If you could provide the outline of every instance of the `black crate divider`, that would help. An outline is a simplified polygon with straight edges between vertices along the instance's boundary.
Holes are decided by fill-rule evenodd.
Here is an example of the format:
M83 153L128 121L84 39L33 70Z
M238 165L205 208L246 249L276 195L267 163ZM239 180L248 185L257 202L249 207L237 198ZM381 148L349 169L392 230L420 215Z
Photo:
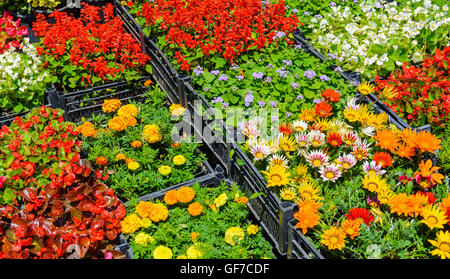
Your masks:
M303 234L302 232L295 228L296 223L297 225L297 220L293 220L288 223L289 229L288 252L288 259L326 259L311 243Z

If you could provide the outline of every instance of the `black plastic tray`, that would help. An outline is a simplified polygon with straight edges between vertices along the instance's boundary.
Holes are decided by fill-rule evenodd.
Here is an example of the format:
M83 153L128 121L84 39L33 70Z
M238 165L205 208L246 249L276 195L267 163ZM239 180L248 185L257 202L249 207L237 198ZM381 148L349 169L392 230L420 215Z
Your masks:
M311 243L303 234L302 232L298 230L295 226L297 224L297 220L291 220L288 225L289 234L288 249L288 259L326 259Z

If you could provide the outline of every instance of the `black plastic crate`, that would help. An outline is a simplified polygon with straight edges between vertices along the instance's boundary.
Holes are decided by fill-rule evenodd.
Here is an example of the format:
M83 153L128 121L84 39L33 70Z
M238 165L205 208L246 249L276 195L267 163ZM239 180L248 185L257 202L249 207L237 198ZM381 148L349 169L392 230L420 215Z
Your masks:
M326 259L311 243L303 234L302 232L295 227L298 221L296 220L291 220L288 225L289 234L287 258L290 259Z

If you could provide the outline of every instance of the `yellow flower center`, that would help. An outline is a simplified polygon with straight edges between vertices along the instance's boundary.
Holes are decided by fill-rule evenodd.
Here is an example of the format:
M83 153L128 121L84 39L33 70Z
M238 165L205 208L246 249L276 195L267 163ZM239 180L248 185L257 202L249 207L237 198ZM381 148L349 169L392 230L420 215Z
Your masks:
M290 150L291 149L291 145L288 143L284 143L283 146L284 150Z
M259 160L260 159L264 158L264 154L260 152L256 154L256 156Z
M344 162L342 165L342 167L346 168L346 169L350 167L350 164L348 162Z
M280 182L282 181L282 177L281 176L277 174L273 174L271 177L271 180L276 183Z
M427 222L432 225L434 225L438 223L438 218L434 216L430 216L427 218Z
M321 166L322 165L322 161L318 159L316 159L313 161L313 165L317 166Z
M442 242L441 244L440 242L439 249L442 251L446 252L450 252L450 243L446 242Z
M307 144L307 142L305 141L301 141L298 143L302 146L306 146Z
M332 172L328 172L324 175L329 179L331 179L335 177L335 174Z
M367 185L367 189L372 192L374 192L378 189L378 185L374 182L369 182Z
M313 140L312 143L313 146L316 147L320 145L320 142L317 140Z
M335 236L331 236L329 240L331 244L335 244L339 242L339 239Z

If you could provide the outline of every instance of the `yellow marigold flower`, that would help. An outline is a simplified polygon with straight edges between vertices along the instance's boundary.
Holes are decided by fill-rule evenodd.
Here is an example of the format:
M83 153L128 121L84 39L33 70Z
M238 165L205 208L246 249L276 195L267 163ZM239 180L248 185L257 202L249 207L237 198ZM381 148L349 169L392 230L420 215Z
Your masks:
M447 223L448 221L446 218L445 211L441 211L436 205L436 207L432 205L427 205L429 206L424 207L421 213L423 220L421 220L421 223L423 223L427 225L430 229L436 228L443 229L443 225Z
M170 190L168 191L167 191L164 197L164 202L169 205L173 205L177 203L178 202L177 195L177 191L175 190Z
M153 205L153 211L150 217L150 219L154 222L165 221L167 218L169 214L168 208L162 204L158 203L154 204Z
M178 117L184 113L186 109L180 104L172 104L169 108L169 110L172 116L174 117Z
M252 235L257 233L259 229L257 225L250 225L247 227L247 231L248 235Z
M434 246L438 248L430 252L433 255L440 256L442 260L443 259L450 259L450 232L448 231L440 231L436 234L437 240L427 240Z
M170 174L171 172L171 168L170 166L166 166L164 165L160 167L159 166L158 171L161 175L166 176Z
M144 139L149 143L154 143L158 142L162 140L162 136L160 133L160 129L157 125L152 124L144 126L143 133L142 131Z
M136 148L140 148L142 146L142 142L138 140L135 140L137 141L133 141L131 144L131 147Z
M213 204L209 204L209 207L215 212L217 212L217 209L215 205Z
M346 235L343 229L342 228L338 228L334 226L331 226L330 229L323 231L325 232L321 235L322 241L321 239L321 243L325 245L331 250L336 249L341 250L344 246L345 248L345 241Z
M137 125L137 121L136 118L132 117L125 117L125 119L127 126L128 126L131 127L129 126L133 127Z
M203 254L200 250L196 245L190 245L186 251L186 254L188 259L197 259L202 257L203 255Z
M125 164L127 165L131 163L131 162L135 162L136 161L132 158L128 158L125 160Z
M136 244L138 244L145 247L146 246L154 241L154 238L147 234L148 233L141 232L136 235L134 240Z
M174 155L173 162L176 165L184 165L186 161L186 158L182 155L176 155L175 157Z
M142 228L147 228L151 226L152 225L152 221L148 218L142 218L140 224Z
M134 170L135 170L139 168L140 166L141 165L137 162L131 161L133 162L128 163L127 167L129 168L127 169Z
M200 234L196 232L192 232L190 235L193 242L194 240L194 243Z
M136 207L135 209L135 213L139 215L142 218L150 218L151 214L152 216L153 209L153 205L151 202L145 201L140 201Z
M128 127L126 118L122 116L116 116L108 121L108 127L112 130L119 132L124 130Z
M116 161L126 160L127 159L125 154L121 153L119 153L118 155L117 153L115 160L116 158Z
M156 259L172 259L173 254L171 249L167 247L160 245L153 251L153 258Z
M120 222L122 230L122 233L126 234L130 234L133 233L139 229L140 229L140 223L141 219L136 214L132 214L127 216Z
M188 259L186 255L182 254L184 255L180 255L175 259Z
M187 203L191 201L192 201L195 196L195 191L190 187L183 187L185 186L178 188L176 195L177 193L177 200L182 203Z
M76 128L75 131L80 133L85 137L94 137L96 136L98 131L96 130L95 130L94 126L91 122L87 121L88 122L85 122L81 125Z
M139 111L137 107L135 105L131 104L127 104L119 108L118 112L117 113L118 116L122 116L126 118L135 118L137 115Z
M226 194L224 193L223 193L220 195L214 200L214 203L217 208L223 206L226 202L228 198Z
M239 244L240 241L244 239L245 235L244 236L244 232L241 228L237 227L232 227L228 229L227 229L225 233L225 242L233 246L237 244Z
M341 225L341 226L345 233L352 239L355 237L360 235L359 232L361 224L361 222L355 219L353 220L345 219Z
M201 214L203 209L203 207L200 203L196 202L192 203L188 206L188 211L191 216L197 216Z
M102 106L102 108L103 112L108 113L114 112L116 110L121 106L121 101L117 99L107 99L109 100L105 100Z

